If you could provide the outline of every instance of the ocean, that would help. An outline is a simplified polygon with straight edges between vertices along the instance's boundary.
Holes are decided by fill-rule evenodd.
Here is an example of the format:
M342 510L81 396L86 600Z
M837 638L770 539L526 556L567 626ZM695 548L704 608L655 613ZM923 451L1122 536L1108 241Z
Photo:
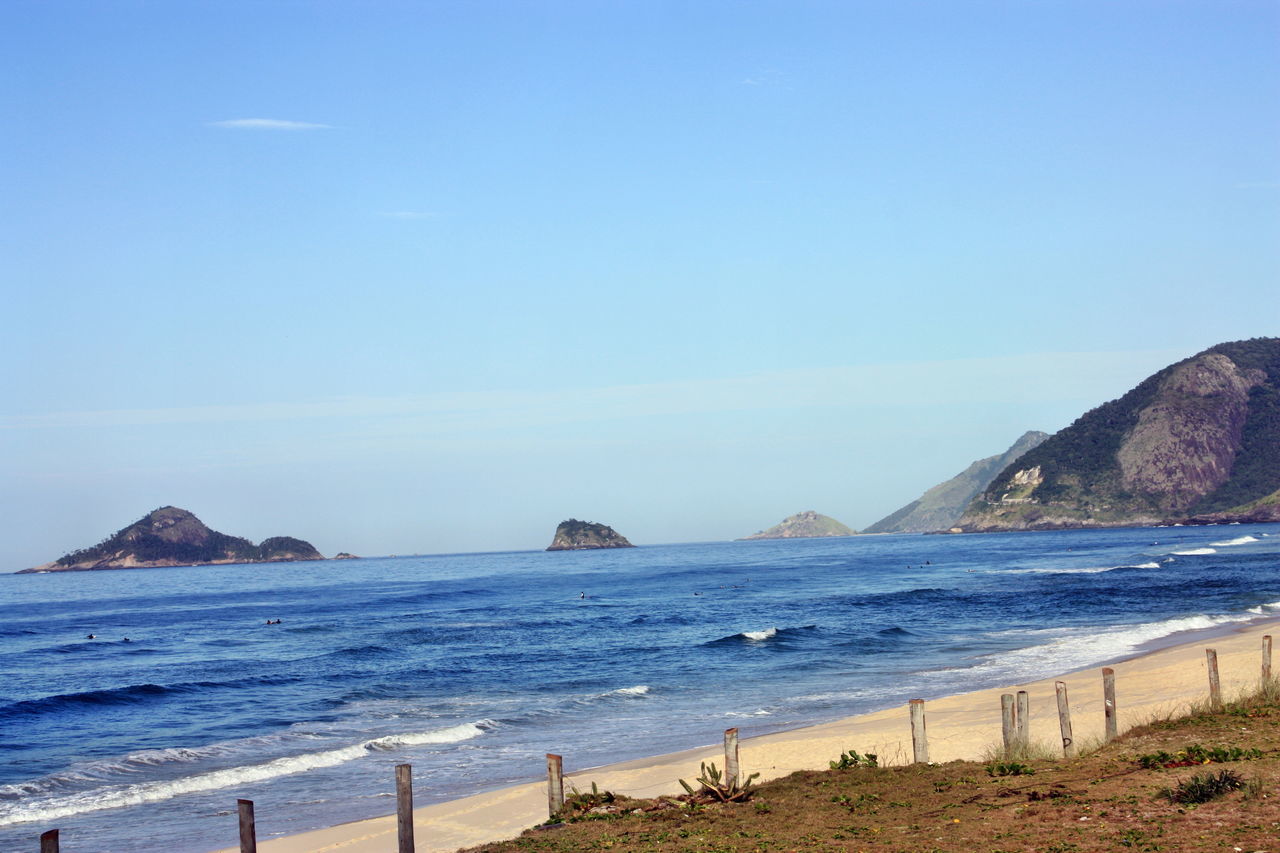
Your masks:
M566 771L716 743L729 725L748 737L958 692L1025 681L1125 658L1148 647L1280 614L1280 526L1233 525L952 536L893 536L666 545L604 551L465 554L297 563L0 576L0 851L34 851L41 831L59 827L67 851L204 851L237 844L236 798L255 800L259 839L394 812L394 764L412 763L416 804L422 805L543 777L546 751L564 754Z

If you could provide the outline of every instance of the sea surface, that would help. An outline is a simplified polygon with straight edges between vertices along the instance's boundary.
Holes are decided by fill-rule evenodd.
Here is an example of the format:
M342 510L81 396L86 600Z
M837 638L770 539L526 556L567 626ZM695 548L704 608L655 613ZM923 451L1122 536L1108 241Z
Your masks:
M603 551L500 553L11 576L0 574L0 851L35 851L39 832L59 827L64 851L203 851L237 844L236 798L255 800L259 839L394 812L394 764L412 763L417 805L541 778L547 751L564 754L566 771L715 743L730 725L749 737L941 695L1034 679L1127 657L1153 643L1190 639L1188 634L1280 615L1280 527L1275 524L1212 527L683 544Z

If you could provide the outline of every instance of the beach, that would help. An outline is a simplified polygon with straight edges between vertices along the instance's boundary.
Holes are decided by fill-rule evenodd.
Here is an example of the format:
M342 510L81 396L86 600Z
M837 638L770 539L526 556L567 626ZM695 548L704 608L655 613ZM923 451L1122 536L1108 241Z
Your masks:
M1175 715L1208 696L1207 647L1216 651L1223 696L1228 699L1258 685L1264 635L1280 634L1280 620L1266 618L1227 633L1198 632L1177 643L1110 664L1115 673L1119 732L1155 719ZM1101 667L1092 667L1049 678L930 699L924 704L930 761L982 760L1001 740L1000 694L1026 689L1030 699L1030 740L1057 749L1061 748L1055 682L1067 685L1075 744L1083 750L1103 740L1104 720ZM908 709L901 705L818 725L754 737L746 727L741 733L742 773L759 773L762 782L800 770L827 768L827 763L849 749L878 755L882 765L907 763L913 753ZM419 808L414 813L416 851L435 853L513 837L547 818L547 789L545 779ZM697 777L701 761L724 763L719 731L708 731L708 739L717 743L703 748L591 768L574 769L572 755L564 755L566 788L589 789L593 782L601 789L644 799L682 793L678 780ZM327 851L366 853L396 849L396 817L390 815L258 842L263 853L295 853Z

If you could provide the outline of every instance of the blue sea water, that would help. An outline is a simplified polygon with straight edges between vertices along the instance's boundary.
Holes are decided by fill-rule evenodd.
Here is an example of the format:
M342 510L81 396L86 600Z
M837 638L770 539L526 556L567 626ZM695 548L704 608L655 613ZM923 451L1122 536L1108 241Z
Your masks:
M571 770L713 743L728 725L752 736L984 686L1010 684L1122 658L1167 638L1280 615L1280 527L1272 525L686 544L606 551L500 553L0 577L0 850L35 850L40 831L60 827L65 851L202 851L236 844L235 799L253 799L260 839L394 811L393 765L412 762L418 805L539 778L547 751L562 753Z

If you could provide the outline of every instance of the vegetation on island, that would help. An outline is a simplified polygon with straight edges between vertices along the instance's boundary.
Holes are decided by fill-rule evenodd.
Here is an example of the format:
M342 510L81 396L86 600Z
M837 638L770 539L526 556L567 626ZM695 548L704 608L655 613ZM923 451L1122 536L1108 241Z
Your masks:
M592 787L594 796L580 796L555 824L529 830L516 839L474 847L468 853L564 852L601 850L674 853L780 853L787 851L920 851L924 853L1099 853L1122 850L1186 853L1275 850L1280 831L1280 693L1274 680L1255 695L1225 705L1221 710L1197 709L1182 718L1155 720L1072 760L1029 755L1006 756L993 747L994 760L888 766L851 749L824 771L804 771L748 788L747 794L730 801L711 795L633 799Z
M1153 523L1175 520L1280 520L1280 513L1259 502L1280 490L1280 338L1261 338L1220 344L1157 372L1121 397L1097 407L1005 467L975 499L957 525L966 530L1019 529Z
M570 518L560 523L557 527L552 542L546 551L598 549L603 548L634 547L629 541L607 525Z
M746 540L769 539L814 538L852 536L857 535L857 531L828 516L809 510L790 516L775 526L743 538Z

